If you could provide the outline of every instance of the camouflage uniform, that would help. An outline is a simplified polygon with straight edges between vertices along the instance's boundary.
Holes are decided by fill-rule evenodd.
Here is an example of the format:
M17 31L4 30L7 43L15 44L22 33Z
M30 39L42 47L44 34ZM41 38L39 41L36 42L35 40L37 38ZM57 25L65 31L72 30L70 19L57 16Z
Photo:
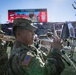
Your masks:
M36 49L32 47L28 46L26 46L18 42L16 43L15 43L12 53L10 60L8 64L10 64L8 66L10 74L11 75L18 75L16 74L21 75L59 75L62 71L64 69L64 65L61 58L60 51L59 53L57 49L54 49L50 56L47 58L45 62L44 62Z
M68 62L69 63L68 65L65 61L64 64L65 62L65 68L63 72L62 71L61 75L76 75L76 70L72 64L69 60L69 59L76 65L76 63L74 63L71 59L71 58L68 59L66 56L67 55L69 57L69 52L66 48L65 53L63 56ZM76 53L74 53L74 57L73 57L75 61L76 56Z
M11 55L8 62L8 67L9 75L60 75L64 68L65 67L63 62L62 59L60 51L57 49L50 50L52 51L48 54L50 55L46 55L46 57L45 61L42 60L44 60L43 56L45 53L46 52L41 52L41 50L38 51L35 47L26 45L20 42L16 41L13 47L13 49L11 53ZM17 26L24 26L26 29L34 31L35 30L37 29L32 25L30 24L28 20L24 19L19 19L21 18L14 20L14 25Z
M6 63L8 59L7 56L6 52L6 48L4 48L4 44L2 40L3 40L4 32L0 30L0 75L6 75Z

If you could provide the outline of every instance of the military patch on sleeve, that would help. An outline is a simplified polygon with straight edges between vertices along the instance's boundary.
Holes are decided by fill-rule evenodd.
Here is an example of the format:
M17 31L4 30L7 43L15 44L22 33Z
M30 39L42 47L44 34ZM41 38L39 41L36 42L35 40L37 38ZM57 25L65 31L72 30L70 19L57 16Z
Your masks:
M32 58L32 56L30 55L26 55L26 56L23 61L22 64L23 65L28 66Z

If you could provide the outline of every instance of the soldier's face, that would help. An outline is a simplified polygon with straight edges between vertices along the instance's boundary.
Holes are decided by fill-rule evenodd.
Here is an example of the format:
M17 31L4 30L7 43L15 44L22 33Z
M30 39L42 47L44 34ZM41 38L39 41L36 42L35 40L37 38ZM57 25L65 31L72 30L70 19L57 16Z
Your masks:
M22 33L22 38L24 43L28 45L29 45L33 44L33 40L34 32L29 30L24 30Z

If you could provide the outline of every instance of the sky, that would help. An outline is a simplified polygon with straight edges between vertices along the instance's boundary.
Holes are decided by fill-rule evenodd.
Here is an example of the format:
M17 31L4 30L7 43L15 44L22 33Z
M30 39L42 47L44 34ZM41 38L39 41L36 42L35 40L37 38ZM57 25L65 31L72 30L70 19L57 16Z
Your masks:
M48 22L59 22L72 21L76 21L76 15L75 17L76 10L72 7L72 3L73 4L76 6L74 2L75 1L76 1L76 0L4 0L0 0L0 23L6 23L7 20L8 22L8 10L23 9L41 9L46 8L48 13L47 16L48 14Z

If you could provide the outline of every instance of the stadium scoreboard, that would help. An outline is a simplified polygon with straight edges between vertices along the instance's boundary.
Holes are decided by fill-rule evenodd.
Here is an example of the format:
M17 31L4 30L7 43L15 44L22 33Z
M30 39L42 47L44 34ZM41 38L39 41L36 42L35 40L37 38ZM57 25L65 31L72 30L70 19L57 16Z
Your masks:
M15 18L22 18L29 19L33 22L47 22L47 9L19 9L15 10L8 10L8 21L12 23Z

